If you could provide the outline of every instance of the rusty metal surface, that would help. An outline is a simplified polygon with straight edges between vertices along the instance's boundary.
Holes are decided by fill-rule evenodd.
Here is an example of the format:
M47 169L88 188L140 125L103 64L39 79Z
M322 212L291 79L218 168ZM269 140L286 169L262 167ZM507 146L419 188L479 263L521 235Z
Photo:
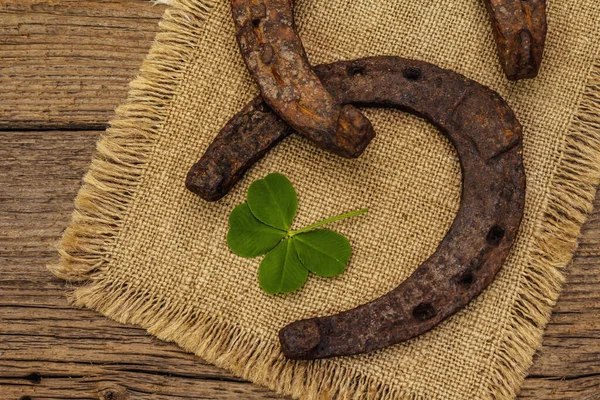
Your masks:
M359 157L375 134L370 122L352 105L340 105L325 89L313 71L294 25L293 6L291 0L232 0L232 13L237 29L237 38L241 53L248 68L258 85L265 102L294 129L314 142L318 146L329 150L341 156L350 158Z
M525 197L525 177L522 159L522 129L513 112L497 93L459 74L422 62L393 57L376 57L319 66L314 69L327 89L342 104L395 107L420 116L433 123L451 140L457 151L463 173L462 199L458 213L449 231L433 255L395 289L375 301L333 316L297 321L280 330L280 340L285 356L295 359L312 359L356 354L376 350L417 336L431 329L462 308L492 282L504 262L515 239L523 213ZM188 177L188 187L194 191L214 194L213 199L225 193L255 160L293 131L257 98L231 121L215 141L220 144L211 147ZM233 137L236 145L229 147L224 143ZM226 171L226 176L220 176L218 171ZM211 171L203 170L207 165Z
M537 77L542 60L547 29L546 16L546 0L484 0L489 14L496 43L500 62L508 79L515 80Z
M246 106L228 122L215 138L199 161L189 171L186 178L186 187L207 201L216 201L225 196L234 185L241 179L245 172L269 150L284 138L295 131L273 112L259 96Z

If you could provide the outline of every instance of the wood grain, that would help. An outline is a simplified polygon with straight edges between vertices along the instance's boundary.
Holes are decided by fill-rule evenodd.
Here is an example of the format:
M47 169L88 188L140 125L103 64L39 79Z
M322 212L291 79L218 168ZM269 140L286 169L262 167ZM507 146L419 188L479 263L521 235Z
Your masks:
M76 129L103 128L112 115L115 105L125 98L129 82L135 75L152 42L164 6L153 6L147 2L138 0L115 0L93 1L65 0L1 0L0 5L0 121L0 129L63 128Z
M55 259L54 245L69 221L73 200L89 162L99 132L89 129L104 127L114 108L126 95L126 84L134 75L151 42L162 8L149 6L140 0L84 1L0 0L0 88L0 133L0 399L263 399L280 397L265 389L240 380L225 371L209 365L171 344L154 339L138 328L118 324L90 311L71 308L63 296L69 285L46 273L44 266ZM568 271L566 284L547 331L544 342L522 390L521 399L600 399L600 200L598 196L595 211L585 227L579 251Z

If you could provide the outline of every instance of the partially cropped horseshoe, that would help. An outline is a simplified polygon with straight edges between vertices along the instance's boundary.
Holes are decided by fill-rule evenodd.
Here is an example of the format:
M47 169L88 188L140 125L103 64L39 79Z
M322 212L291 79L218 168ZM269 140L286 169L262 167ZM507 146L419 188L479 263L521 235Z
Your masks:
M546 17L546 0L485 0L486 6L488 10L501 65L509 81L536 77L542 61L547 28Z
M327 92L313 71L294 25L293 0L232 0L232 13L237 29L237 38L241 53L248 68L258 85L264 100L272 109L297 131L312 140L316 145L348 158L358 157L364 150L375 135L371 124L361 112L351 105L342 106Z
M525 198L525 176L522 158L522 129L513 112L497 93L457 73L423 62L393 57L375 57L320 66L314 69L327 89L341 104L394 107L421 116L438 127L452 142L459 156L463 177L462 198L457 216L445 237L433 255L399 286L377 300L336 315L297 321L283 328L279 335L284 356L294 359L314 359L363 353L383 348L417 336L433 328L465 306L491 283L504 262L515 239L523 214ZM187 185L193 191L215 199L227 192L251 165L292 130L257 98L232 119L188 176Z

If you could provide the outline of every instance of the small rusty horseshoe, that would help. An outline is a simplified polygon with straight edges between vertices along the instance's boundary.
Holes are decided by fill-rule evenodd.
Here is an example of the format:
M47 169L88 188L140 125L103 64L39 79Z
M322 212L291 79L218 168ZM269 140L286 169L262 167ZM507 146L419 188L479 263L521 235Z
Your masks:
M515 80L533 78L537 76L542 60L547 29L546 16L546 0L484 0L489 14L500 62L505 74L509 80Z
M237 39L241 53L248 68L258 85L265 102L294 129L311 140L317 145L343 157L354 158L361 154L375 135L372 125L364 115L351 105L340 105L325 89L313 71L294 25L293 0L232 0L232 13L237 29Z
M462 197L458 213L450 229L433 255L399 286L377 300L336 315L297 321L283 328L279 335L284 356L294 359L314 359L363 353L383 348L417 336L433 328L465 306L491 283L504 262L515 239L523 214L525 198L525 176L522 158L522 129L513 112L497 93L457 73L423 62L393 57L374 57L353 61L341 62L315 67L316 72L327 89L342 104L395 107L425 118L439 128L452 142L459 156L463 177ZM281 140L294 131L257 98L231 120L188 176L188 188L209 198L218 198L228 191L250 166Z

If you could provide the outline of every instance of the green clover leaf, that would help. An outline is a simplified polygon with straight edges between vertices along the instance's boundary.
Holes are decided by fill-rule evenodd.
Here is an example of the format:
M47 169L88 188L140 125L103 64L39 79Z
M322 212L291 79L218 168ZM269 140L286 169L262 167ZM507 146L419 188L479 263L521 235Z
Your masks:
M260 286L267 294L286 293L293 292L303 286L308 277L308 271L301 262L292 243L293 239L288 237L280 243L271 251L265 256L259 267L259 278Z
M272 249L287 235L286 231L276 229L264 224L255 217L250 210L249 205L245 203L236 207L230 215L229 220L230 228L227 237L227 241L230 248L234 253L245 258L253 258L265 254Z
M260 264L258 276L260 286L267 294L287 293L294 292L305 284L309 271L324 277L334 277L344 272L352 253L349 241L343 236L329 229L316 229L324 225L344 219L360 215L369 210L363 209L327 219L298 230L290 230L297 212L298 204L297 194L290 181L283 175L275 173L251 184L248 191L247 202L236 207L232 212L229 219L230 227L227 236L228 245L234 253L246 258L251 258L266 255Z
M289 230L296 215L298 204L297 193L288 178L281 174L273 173L261 180L256 181L250 185L247 196L247 201L251 211L257 219L263 223L272 227L286 231Z
M351 246L348 240L342 235L328 229L320 229L299 234L293 237L295 246L298 256L302 263L307 269L316 274L323 277L332 277L337 276L343 273L350 258L352 253Z

